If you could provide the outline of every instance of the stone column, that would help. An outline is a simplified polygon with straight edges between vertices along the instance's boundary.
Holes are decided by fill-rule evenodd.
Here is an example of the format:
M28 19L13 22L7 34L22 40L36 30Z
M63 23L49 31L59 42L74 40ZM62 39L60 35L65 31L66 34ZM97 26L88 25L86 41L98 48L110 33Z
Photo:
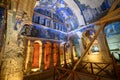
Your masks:
M20 38L22 39L18 40L18 34L21 28L18 28L17 32L15 29L14 31L14 24L11 19L12 19L13 14L8 14L8 19L7 23L8 21L7 29L6 38L4 51L2 59L3 62L1 66L1 80L23 80L23 71L24 55L24 44L25 46L24 38ZM20 44L19 46L17 45Z
M5 44L4 53L1 54L3 54L2 58L2 62L3 62L1 66L1 72L0 77L1 75L1 80L23 80L23 75L24 65L23 67L24 63L25 53L26 53L25 51L25 47L27 42L25 38L20 37L20 38L19 40L18 35L22 27L22 25L17 25L16 28L17 26L17 30L14 30L15 22L16 21L14 17L14 19L12 22L13 16L15 16L13 12L8 11L7 27L6 39ZM25 6L22 6L27 4L23 2L25 1L23 0L19 0L17 12L23 12L23 7ZM30 21L31 20L30 19L23 19L23 23L22 23L23 25ZM27 10L24 10L28 12L27 15L31 14L29 15L34 14L31 11ZM30 5L31 9L32 11L34 7L34 4L32 4ZM35 3L35 0L33 0L28 3ZM33 19L32 18L31 15L29 18ZM20 15L18 16L22 16L24 15ZM28 21L26 20L30 20L29 21Z

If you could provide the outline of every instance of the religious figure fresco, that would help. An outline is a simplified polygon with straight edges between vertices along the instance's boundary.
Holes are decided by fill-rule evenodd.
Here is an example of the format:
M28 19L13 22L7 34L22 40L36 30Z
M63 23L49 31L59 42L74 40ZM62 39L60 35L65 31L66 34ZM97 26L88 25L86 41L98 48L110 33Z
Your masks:
M32 31L32 26L27 24L25 24L21 30L20 33L21 34L25 36L31 36L32 34L31 29ZM34 27L34 26L33 25L33 27Z
M31 32L31 36L34 37L39 37L39 30L35 27L37 26L33 26Z

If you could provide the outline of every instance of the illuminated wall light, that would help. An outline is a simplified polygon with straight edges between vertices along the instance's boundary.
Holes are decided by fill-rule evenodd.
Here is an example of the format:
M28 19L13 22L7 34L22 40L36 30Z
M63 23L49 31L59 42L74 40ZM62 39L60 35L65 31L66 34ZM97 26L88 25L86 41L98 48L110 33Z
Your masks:
M100 50L98 46L97 45L93 45L95 46L92 46L91 50L91 54L99 54L100 52Z
M27 52L25 62L25 71L24 69L25 73L28 67L29 60L30 52L30 47L31 43L29 39L28 41Z
M36 69L31 69L31 71L36 72L40 69L38 68L34 68Z

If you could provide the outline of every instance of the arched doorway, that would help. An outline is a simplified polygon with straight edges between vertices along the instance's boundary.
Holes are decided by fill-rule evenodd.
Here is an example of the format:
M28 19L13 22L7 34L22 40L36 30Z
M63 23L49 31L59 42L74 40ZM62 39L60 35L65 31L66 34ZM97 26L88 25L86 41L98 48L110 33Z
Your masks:
M71 53L70 42L67 42L65 45L65 52L66 62L68 66L72 65L71 61L72 62L71 58L72 60L72 55L71 57L72 54Z
M106 38L108 45L109 48L111 53L113 53L114 56L117 61L120 62L120 22L113 22L115 23L108 24L104 29L104 33L106 34Z
M56 66L58 62L58 52L59 46L58 48L58 43L55 42L53 45L53 54L54 66Z
M35 71L40 70L41 66L42 56L42 42L40 40L36 40L35 42L34 40L33 47L33 51L32 56L33 54L32 61L32 71Z
M44 45L44 69L46 70L50 68L50 64L51 54L51 48L52 44L48 41L46 41L46 43Z

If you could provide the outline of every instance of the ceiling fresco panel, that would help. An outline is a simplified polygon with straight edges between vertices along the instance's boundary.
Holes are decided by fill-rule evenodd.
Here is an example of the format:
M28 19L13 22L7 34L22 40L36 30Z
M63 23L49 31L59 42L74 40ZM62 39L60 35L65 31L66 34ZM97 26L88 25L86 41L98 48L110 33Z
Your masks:
M111 6L114 0L75 0L76 3L79 7L82 13L87 24L91 23L97 20L106 14L108 10Z

